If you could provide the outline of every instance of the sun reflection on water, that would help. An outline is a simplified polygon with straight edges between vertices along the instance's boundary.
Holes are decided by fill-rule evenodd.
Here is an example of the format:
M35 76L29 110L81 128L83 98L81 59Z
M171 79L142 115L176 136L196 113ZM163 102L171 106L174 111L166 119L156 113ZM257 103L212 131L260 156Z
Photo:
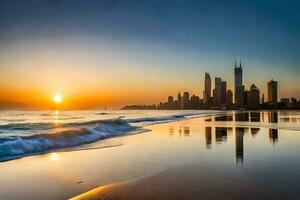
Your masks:
M49 156L50 160L53 161L59 161L61 158L59 154L57 153L50 153Z

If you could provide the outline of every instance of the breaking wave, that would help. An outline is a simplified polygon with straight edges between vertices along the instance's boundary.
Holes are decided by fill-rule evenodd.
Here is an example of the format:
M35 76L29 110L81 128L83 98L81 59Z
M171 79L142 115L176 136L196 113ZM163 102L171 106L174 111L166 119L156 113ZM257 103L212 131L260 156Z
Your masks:
M20 155L33 153L42 152L53 149L73 146L90 143L99 140L112 137L123 135L139 128L129 125L125 120L119 119L114 119L112 120L104 120L100 122L93 128L83 128L72 130L68 130L56 133L48 134L40 134L29 136L19 137L15 137L0 139L0 159L8 159L9 157L20 156Z
M15 158L33 154L48 152L55 149L76 146L94 142L99 140L123 135L134 132L143 132L148 130L141 128L148 125L185 119L186 118L208 115L212 114L211 112L205 113L202 112L201 114L193 113L180 114L165 116L148 116L136 118L125 119L123 116L115 119L97 120L93 120L82 122L63 123L58 126L63 129L61 131L53 133L55 126L53 123L15 123L15 122L3 125L0 125L0 132L5 129L5 132L16 132L20 134L18 135L5 136L5 134L0 137L0 161L9 160ZM21 131L26 131L27 135L22 135Z

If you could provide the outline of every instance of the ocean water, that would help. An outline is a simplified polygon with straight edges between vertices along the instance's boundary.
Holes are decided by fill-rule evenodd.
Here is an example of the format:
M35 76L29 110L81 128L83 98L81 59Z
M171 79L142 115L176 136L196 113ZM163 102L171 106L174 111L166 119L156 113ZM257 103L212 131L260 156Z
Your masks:
M168 122L190 118L225 113L218 111L195 111L191 110L181 111L139 111L107 110L71 111L0 111L0 161L4 161L29 155L48 152L59 149L76 147L80 145L91 143L108 138L120 136L127 134L141 133L147 131L146 126L154 124Z

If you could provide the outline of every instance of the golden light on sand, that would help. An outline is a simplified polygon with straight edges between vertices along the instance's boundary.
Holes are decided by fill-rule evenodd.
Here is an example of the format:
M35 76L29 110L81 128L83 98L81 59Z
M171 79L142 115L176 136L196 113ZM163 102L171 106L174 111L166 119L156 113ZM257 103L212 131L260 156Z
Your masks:
M58 153L50 153L49 156L50 160L55 161L61 160L60 159L60 157Z
M54 101L54 102L58 103L62 102L62 98L61 95L55 95L53 99Z

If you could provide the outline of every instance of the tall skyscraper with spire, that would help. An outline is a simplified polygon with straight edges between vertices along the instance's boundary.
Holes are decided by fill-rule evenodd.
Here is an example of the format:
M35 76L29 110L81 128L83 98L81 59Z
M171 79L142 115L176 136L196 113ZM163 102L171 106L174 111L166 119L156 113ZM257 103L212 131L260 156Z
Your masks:
M244 87L242 81L242 67L241 60L239 66L237 66L237 63L235 59L234 75L235 85L234 95L235 97L235 103L237 107L239 107L243 106L243 101Z
M209 73L205 73L205 88L203 92L203 99L204 103L209 103L211 96L211 78Z

